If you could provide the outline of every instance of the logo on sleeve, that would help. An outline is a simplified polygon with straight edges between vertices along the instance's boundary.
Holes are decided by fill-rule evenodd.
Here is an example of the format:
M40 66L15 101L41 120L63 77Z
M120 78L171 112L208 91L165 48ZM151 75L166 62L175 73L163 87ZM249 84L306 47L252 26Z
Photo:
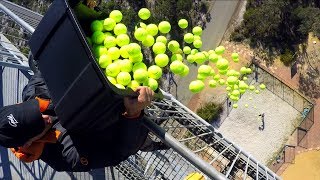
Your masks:
M17 127L18 122L12 114L11 114L7 116L8 120L8 123L13 127Z

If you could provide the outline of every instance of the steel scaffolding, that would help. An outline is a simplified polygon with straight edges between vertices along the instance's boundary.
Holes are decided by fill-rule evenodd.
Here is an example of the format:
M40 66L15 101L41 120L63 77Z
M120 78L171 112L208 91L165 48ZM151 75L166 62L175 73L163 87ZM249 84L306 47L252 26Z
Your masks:
M171 147L169 150L160 150L152 152L139 152L115 167L109 167L96 173L98 177L108 179L182 179L192 172L200 172L210 179L282 179L267 167L257 161L253 157L231 141L227 139L209 124L198 116L177 100L170 94L163 92L165 99L153 101L151 106L145 110L146 117L144 121L145 126L152 132L148 135L155 141L161 141ZM5 67L16 68L29 78L32 73L28 66L27 59L29 48L26 43L43 16L5 0L0 0L1 35L9 38L5 40L1 37L0 56L0 66ZM36 179L48 179L53 177L53 175L48 177L48 173L56 174L52 170L40 161L31 165L23 165L32 170L36 166L41 172L34 172ZM68 177L79 179L90 179L90 173L67 173ZM21 173L20 177L29 178ZM22 47L25 52L20 52Z

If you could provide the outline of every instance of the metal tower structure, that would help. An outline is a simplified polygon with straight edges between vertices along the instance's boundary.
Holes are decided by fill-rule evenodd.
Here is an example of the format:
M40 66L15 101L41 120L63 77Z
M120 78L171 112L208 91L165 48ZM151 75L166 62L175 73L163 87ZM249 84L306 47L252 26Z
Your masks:
M156 141L162 141L171 147L169 150L160 150L152 152L139 152L117 166L100 169L85 173L57 172L53 170L43 162L39 161L29 164L25 164L20 162L5 149L1 147L0 175L0 179L111 179L183 179L190 173L195 172L199 172L205 175L207 179L279 179L281 178L264 165L260 163L253 157L231 141L225 138L219 133L209 124L198 116L177 100L170 94L164 92L164 99L154 101L150 107L146 110L146 117L144 124L152 133L148 134ZM0 18L1 22L0 31L1 38L0 45L0 64L2 68L2 95L2 106L12 104L21 101L21 92L23 87L32 73L29 68L27 56L29 52L29 48L26 43L43 16L34 12L5 0L0 0Z

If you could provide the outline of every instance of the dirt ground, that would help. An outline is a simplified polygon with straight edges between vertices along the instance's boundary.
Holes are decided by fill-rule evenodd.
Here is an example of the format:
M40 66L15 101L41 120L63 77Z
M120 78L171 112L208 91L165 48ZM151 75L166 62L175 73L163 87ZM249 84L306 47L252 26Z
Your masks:
M282 175L282 178L285 180L316 180L320 179L320 170L319 172L320 166L320 151L314 150L313 151L305 152L300 154L296 156L295 163L291 165L286 169Z

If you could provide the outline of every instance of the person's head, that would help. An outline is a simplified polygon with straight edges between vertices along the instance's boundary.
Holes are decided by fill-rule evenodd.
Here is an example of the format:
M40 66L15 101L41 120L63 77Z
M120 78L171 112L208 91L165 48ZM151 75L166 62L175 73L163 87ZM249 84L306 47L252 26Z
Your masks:
M44 133L51 125L51 120L45 116L41 114L39 107L39 103L37 99L32 99L25 102L18 104L4 107L0 109L0 145L6 147L17 147L22 146L26 143Z

